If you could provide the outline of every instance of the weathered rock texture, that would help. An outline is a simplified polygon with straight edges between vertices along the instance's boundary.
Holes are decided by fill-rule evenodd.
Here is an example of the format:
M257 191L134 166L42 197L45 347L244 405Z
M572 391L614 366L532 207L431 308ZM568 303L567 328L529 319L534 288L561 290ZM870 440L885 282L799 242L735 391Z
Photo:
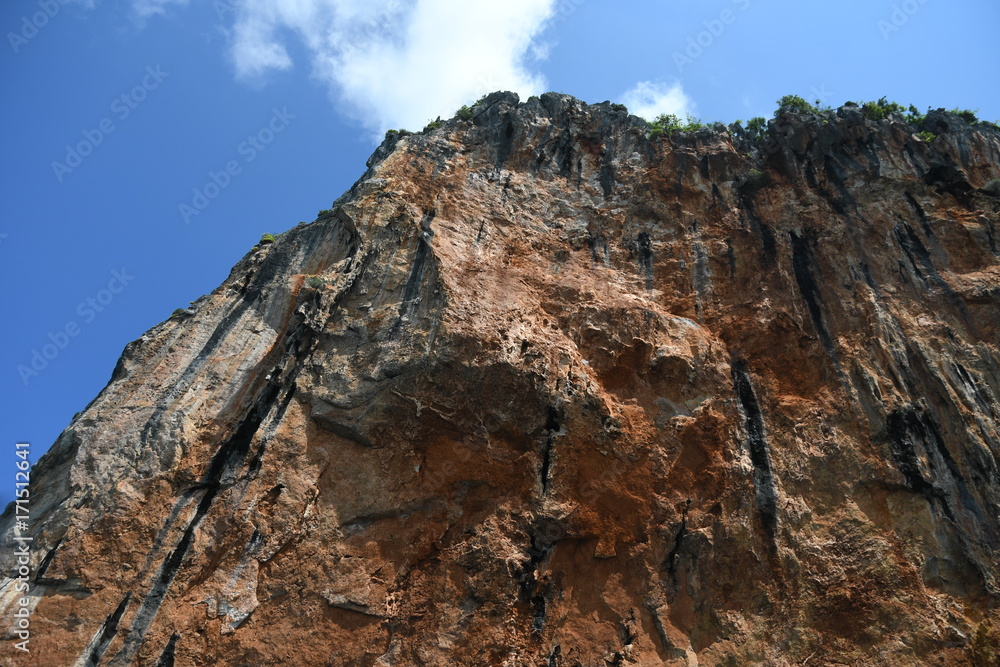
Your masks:
M1000 458L1000 133L939 112L928 119L941 136L922 142L898 116L874 123L849 106L821 117L781 113L757 149L720 127L649 142L646 123L606 103L591 106L555 93L524 102L500 92L478 104L472 121L453 120L426 134L390 137L375 153L364 176L328 213L247 254L220 288L128 345L109 385L67 429L33 472L32 654L4 653L11 665L492 665L561 667L619 665L839 665L990 664L999 637ZM7 579L2 599L9 615L18 596ZM5 548L4 572L14 572L12 551ZM0 528L12 535L10 507Z

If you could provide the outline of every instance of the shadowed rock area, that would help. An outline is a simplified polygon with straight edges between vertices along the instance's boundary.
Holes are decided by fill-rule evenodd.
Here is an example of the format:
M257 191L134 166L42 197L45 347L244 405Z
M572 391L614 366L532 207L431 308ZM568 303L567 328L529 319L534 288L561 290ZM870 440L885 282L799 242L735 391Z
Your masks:
M939 136L924 141L897 115L871 122L854 106L821 114L779 113L759 145L720 126L651 140L647 123L608 103L592 105L555 93L521 102L511 93L494 93L473 107L471 120L453 119L424 134L391 133L369 160L367 173L325 213L250 251L219 288L127 345L108 386L69 426L32 472L32 653L2 658L16 665L261 665L593 667L612 665L995 665L1000 643L1000 248L1000 132L939 111L927 116ZM4 619L19 605L13 504L0 518Z

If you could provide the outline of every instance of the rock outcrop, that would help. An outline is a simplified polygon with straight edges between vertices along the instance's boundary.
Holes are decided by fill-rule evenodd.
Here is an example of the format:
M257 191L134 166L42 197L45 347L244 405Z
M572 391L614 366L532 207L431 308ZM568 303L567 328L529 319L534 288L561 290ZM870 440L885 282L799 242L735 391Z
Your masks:
M4 651L7 665L334 665L371 666L838 665L995 664L1000 627L1000 132L939 111L926 119L940 135L927 142L897 115L876 123L851 106L816 116L780 112L759 145L720 126L650 141L646 123L615 106L550 94L526 101L498 92L473 107L473 116L421 134L391 134L369 160L367 173L326 213L249 252L220 287L127 346L108 386L71 424L31 473L31 654ZM18 603L16 556L9 545L0 556L6 578L0 599L9 622ZM8 546L17 534L11 505L0 520Z

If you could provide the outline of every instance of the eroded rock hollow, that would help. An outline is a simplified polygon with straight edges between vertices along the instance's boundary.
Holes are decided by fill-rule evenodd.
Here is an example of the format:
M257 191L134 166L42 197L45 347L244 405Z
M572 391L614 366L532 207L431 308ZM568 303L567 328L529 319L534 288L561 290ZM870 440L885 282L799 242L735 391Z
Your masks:
M5 657L15 665L225 665L476 666L991 664L1000 632L1000 473L1000 132L935 111L937 139L922 140L897 116L871 122L854 106L819 116L779 112L761 145L719 126L650 141L648 124L615 106L550 94L523 102L499 92L473 107L473 116L421 134L391 134L374 154L363 177L314 223L297 226L248 254L220 287L127 346L108 386L70 425L33 471L32 654ZM16 562L6 547L1 605L15 609ZM17 533L9 506L0 525L8 541Z

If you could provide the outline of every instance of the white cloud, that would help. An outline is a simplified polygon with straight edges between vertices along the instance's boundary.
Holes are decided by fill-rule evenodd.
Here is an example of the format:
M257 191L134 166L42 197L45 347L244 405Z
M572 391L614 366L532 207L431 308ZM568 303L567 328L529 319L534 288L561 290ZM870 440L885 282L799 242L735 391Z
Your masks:
M331 97L343 112L371 130L376 139L388 128L418 129L437 116L448 117L460 106L496 90L513 90L524 98L545 91L545 80L532 66L547 58L552 44L538 39L546 24L555 14L557 0L508 0L501 4L443 0L214 0L225 6L219 18L230 18L228 54L239 79L258 82L295 66L289 49L300 42L308 56L311 73L329 87ZM643 80L621 96L629 111L648 120L666 112L683 118L694 112L694 104L677 81L673 85ZM140 21L164 12L168 4L186 5L189 0L132 0L132 8Z
M379 135L389 128L418 129L437 116L449 117L458 107L497 89L513 90L524 97L544 91L545 80L529 66L545 54L545 44L535 43L547 20L552 17L555 0L507 0L503 3L464 2L459 0L245 0L238 7L230 35L230 55L239 78L254 80L294 66L287 47L290 39L301 41L310 56L312 73L330 87L331 95L343 111ZM136 0L156 3L165 0Z
M660 114L673 114L683 119L688 115L693 114L694 104L690 97L684 92L681 85L678 81L669 86L663 83L657 83L649 81L641 81L622 95L622 101L628 108L630 113L651 121Z

